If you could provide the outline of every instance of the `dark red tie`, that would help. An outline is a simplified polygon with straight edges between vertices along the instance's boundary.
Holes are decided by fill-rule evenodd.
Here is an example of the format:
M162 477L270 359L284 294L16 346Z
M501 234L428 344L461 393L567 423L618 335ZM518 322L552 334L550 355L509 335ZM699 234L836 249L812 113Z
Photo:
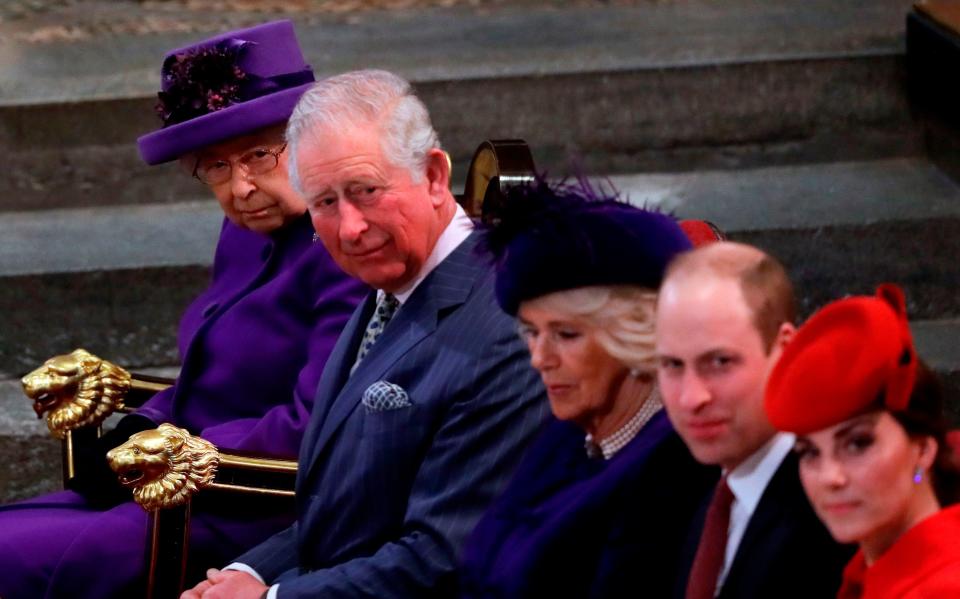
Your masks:
M691 570L686 592L686 599L714 599L716 586L724 561L731 507L734 497L728 486L725 476L720 479L707 510L704 527Z

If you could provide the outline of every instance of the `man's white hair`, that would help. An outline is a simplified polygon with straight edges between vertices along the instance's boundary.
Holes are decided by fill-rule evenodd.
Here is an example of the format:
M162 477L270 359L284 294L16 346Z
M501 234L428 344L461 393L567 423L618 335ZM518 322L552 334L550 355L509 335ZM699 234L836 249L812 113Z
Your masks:
M286 134L290 156L288 166L291 184L299 193L303 193L297 170L297 150L304 135L322 131L328 133L343 129L350 125L376 125L381 133L381 147L386 158L393 165L406 168L415 182L422 181L427 154L431 149L440 147L438 137L432 125L426 106L414 95L410 82L392 73L381 70L359 70L330 77L316 83L301 97L288 122Z

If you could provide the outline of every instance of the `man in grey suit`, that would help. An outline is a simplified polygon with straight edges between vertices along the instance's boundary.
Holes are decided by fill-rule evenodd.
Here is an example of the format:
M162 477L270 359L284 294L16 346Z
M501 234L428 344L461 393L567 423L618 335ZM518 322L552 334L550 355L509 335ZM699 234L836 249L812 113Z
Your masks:
M476 247L480 236L449 191L449 167L425 109L404 80L383 71L359 71L321 81L301 98L287 128L292 179L307 201L318 236L341 267L376 289L348 322L320 379L317 398L300 452L297 484L298 522L245 554L224 570L216 570L182 598L419 597L455 595L456 566L464 539L507 479L525 445L547 414L544 391L511 319L500 311L494 299L492 261Z

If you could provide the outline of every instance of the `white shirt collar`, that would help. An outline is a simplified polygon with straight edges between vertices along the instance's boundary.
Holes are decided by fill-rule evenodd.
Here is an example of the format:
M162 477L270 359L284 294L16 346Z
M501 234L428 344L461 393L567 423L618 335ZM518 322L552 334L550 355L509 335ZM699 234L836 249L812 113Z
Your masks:
M724 564L718 580L717 591L721 588L732 563L749 522L761 498L772 478L795 443L795 435L788 433L777 433L770 440L741 463L727 473L727 483L735 498L731 510Z
M795 444L795 436L789 433L777 433L763 446L727 474L727 482L738 503L740 503L752 514L771 479L783 460Z
M457 203L455 214L439 237L433 249L417 275L407 286L393 294L402 306L423 280L470 235L474 228L473 222L466 214L463 208ZM377 296L378 301L384 295L384 291L378 289Z

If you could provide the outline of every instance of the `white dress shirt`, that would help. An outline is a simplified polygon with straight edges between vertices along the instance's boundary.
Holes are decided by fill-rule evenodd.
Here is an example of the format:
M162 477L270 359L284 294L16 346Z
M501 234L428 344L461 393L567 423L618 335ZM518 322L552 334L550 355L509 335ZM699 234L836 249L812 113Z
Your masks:
M721 589L753 513L773 476L795 444L795 435L788 433L777 433L764 445L735 468L726 473L728 485L734 497L731 509L724 563L716 587L718 594Z
M455 215L442 232L434 247L417 276L408 284L393 294L402 306L426 277L465 240L474 229L474 223L466 214L463 208L457 203ZM378 301L385 292L378 290Z
M424 279L470 235L474 228L473 222L466 214L463 208L457 203L454 216L439 237L434 247L417 276L401 290L396 291L394 295L402 306ZM257 579L261 583L266 584L263 578L252 568L246 564L234 562L224 568L224 570L235 570L245 572ZM270 588L266 599L277 599L279 584L274 584ZM377 300L379 301L385 293L383 290L377 290Z

